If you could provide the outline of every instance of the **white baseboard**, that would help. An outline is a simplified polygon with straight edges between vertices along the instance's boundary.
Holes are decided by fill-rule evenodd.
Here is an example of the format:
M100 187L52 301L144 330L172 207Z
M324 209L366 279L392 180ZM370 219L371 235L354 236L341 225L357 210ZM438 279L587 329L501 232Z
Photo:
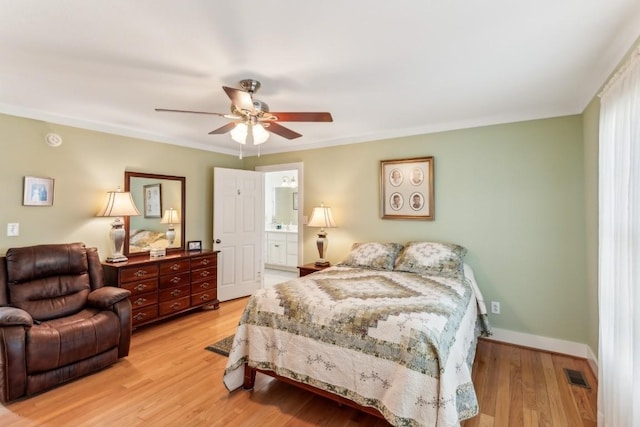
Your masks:
M587 360L596 377L598 372L597 358L589 346L585 344L553 338L535 335L498 328L492 328L493 335L487 339L528 347L579 357Z

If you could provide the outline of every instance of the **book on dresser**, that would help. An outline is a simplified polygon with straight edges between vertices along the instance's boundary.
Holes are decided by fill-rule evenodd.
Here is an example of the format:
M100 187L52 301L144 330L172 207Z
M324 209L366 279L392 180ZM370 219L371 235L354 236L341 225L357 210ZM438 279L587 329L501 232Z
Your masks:
M216 309L220 306L217 296L217 251L202 251L173 253L160 258L138 257L131 257L128 261L119 263L102 262L106 284L131 290L132 322L134 328L193 310L203 308Z

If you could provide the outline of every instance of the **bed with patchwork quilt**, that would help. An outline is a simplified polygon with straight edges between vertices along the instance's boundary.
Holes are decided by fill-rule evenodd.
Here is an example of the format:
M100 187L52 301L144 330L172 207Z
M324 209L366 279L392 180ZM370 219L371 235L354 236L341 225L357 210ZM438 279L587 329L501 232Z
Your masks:
M249 300L237 328L223 379L227 389L250 388L257 370L300 385L382 417L397 426L454 426L478 413L478 404L472 382L471 373L478 335L490 334L485 305L471 268L463 263L464 247L447 243L411 242L405 243L356 243L346 259L339 264L312 274L257 291Z

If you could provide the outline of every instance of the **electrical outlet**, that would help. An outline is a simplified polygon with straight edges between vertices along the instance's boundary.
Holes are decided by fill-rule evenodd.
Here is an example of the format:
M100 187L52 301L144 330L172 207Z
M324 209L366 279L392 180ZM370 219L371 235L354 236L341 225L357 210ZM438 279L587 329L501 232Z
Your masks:
M7 236L11 237L20 235L19 234L19 223L8 223L7 226Z
M496 301L491 301L491 312L494 314L500 314L500 302Z

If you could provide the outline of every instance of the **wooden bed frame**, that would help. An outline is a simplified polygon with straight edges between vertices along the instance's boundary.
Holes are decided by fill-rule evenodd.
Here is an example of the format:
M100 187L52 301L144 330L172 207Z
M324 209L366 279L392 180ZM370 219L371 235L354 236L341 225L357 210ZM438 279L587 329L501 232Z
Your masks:
M278 380L292 385L338 403L340 405L345 405L356 409L365 413L370 414L382 419L386 419L384 417L377 409L360 405L348 399L324 390L283 377L271 371L254 368L245 363L244 370L244 383L243 388L246 390L250 390L254 388L256 373L259 372L277 379Z

